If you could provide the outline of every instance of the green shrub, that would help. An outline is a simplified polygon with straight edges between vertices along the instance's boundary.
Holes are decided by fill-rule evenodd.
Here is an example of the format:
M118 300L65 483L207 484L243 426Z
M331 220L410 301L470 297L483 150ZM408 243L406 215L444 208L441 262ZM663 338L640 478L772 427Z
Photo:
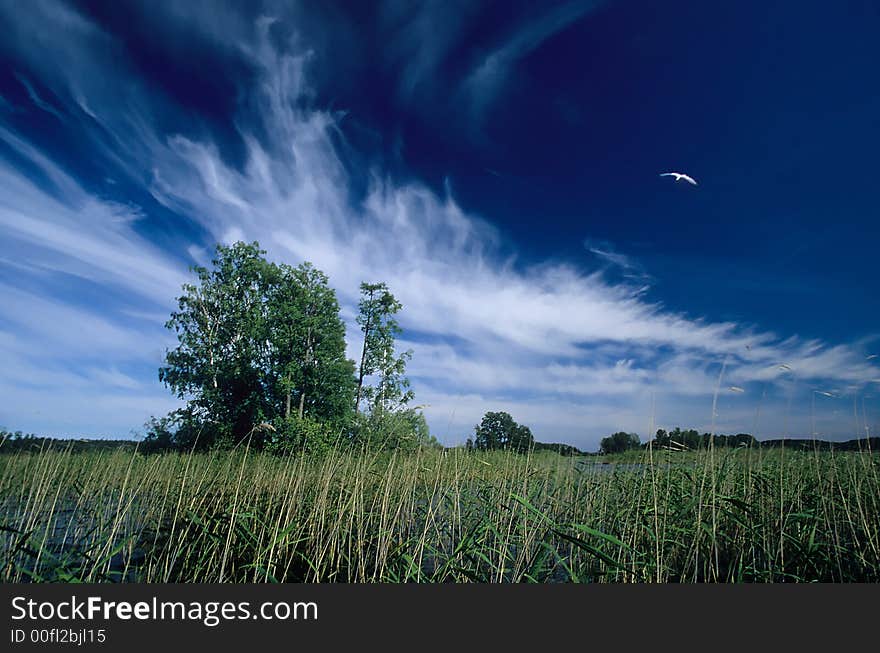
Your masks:
M323 455L338 443L341 437L342 429L334 424L317 421L306 416L301 418L295 415L287 418L279 418L273 421L274 431L267 433L266 449L270 452L277 454L284 455L301 452L311 454Z
M430 434L429 428L423 414L415 409L393 411L375 410L368 414L359 414L352 427L351 439L356 444L375 449L398 449L409 451L422 447L441 448L440 444L435 437Z

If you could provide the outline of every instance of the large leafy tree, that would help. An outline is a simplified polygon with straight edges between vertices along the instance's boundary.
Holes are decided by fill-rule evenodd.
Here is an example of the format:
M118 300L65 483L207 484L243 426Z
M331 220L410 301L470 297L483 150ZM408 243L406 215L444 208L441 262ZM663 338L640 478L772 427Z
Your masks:
M237 442L253 432L259 424L283 418L307 418L324 422L339 422L351 413L355 382L353 361L345 359L344 325L340 319L338 301L324 274L307 263L294 267L269 263L257 243L219 246L211 269L196 266L197 283L185 285L177 307L166 326L176 332L179 346L166 354L166 365L159 370L160 379L181 398L188 400L187 413L206 429L202 445L221 437Z
M406 363L411 357L411 352L407 351L398 356L395 351L395 341L401 330L394 316L402 307L383 283L374 284L362 283L357 321L363 334L363 344L358 374L355 402L355 413L359 412L362 399L367 399L372 410L387 411L401 407L414 397L405 374ZM365 380L372 375L378 376L377 386L365 386Z
M475 427L475 435L473 441L473 446L478 449L488 450L495 449L510 449L521 452L530 449L534 444L534 438L528 426L518 424L507 412L487 412L482 419L480 424Z
M270 333L273 369L276 375L276 388L284 417L289 418L294 414L300 419L307 416L313 419L338 421L350 412L355 390L354 362L345 358L345 326L339 316L339 307L335 292L329 285L327 276L307 262L294 268L286 265L278 266L269 301Z
M257 243L237 243L231 246L218 246L212 269L193 267L198 283L183 285L184 294L178 298L178 310L172 313L165 327L176 331L179 345L166 353L166 365L159 369L159 377L180 399L188 399L190 410L207 424L214 425L209 431L214 436L227 436L237 441L265 419L271 410L267 389L271 383L267 296L274 275Z

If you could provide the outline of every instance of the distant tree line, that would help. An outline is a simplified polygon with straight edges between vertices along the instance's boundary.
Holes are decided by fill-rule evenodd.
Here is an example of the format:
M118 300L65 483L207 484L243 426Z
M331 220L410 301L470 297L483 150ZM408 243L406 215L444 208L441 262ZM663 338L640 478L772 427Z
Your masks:
M764 448L776 448L783 447L807 451L865 451L880 452L880 437L873 437L861 438L840 442L812 439L797 439L791 438L760 441L760 446Z
M533 451L550 451L563 456L573 456L586 455L585 452L572 445L561 443L546 443L535 441L533 444Z
M12 432L0 428L0 453L33 452L38 452L49 448L67 450L79 452L113 450L121 448L134 450L137 443L131 440L104 439L62 438L46 437L20 431Z
M635 433L617 432L601 440L599 454L621 453L625 451L650 447L657 449L676 450L692 450L709 447L710 440L715 447L729 447L760 446L759 442L751 434L723 435L711 435L707 433L700 433L693 429L683 430L677 427L671 431L660 429L656 432L655 437L647 443L641 443L639 436Z
M159 378L187 406L149 422L143 446L148 450L226 448L246 442L248 446L282 452L304 450L319 451L343 443L361 443L394 448L439 446L420 411L407 405L414 398L404 371L412 352L396 353L395 344L401 330L394 316L403 308L384 283L362 283L357 319L363 339L358 363L346 357L345 329L337 298L326 275L306 261L296 267L268 262L258 243L218 246L211 268L193 267L197 283L186 284L166 327L176 333L178 345L166 353L165 363L159 370Z
M706 448L710 442L716 447L750 447L759 446L759 442L753 435L744 433L733 435L712 435L705 432L701 434L694 429L682 430L678 427L668 432L662 429L658 430L652 443L654 447L658 447L670 449L691 449Z
M704 449L710 445L719 448L759 447L769 449L783 446L801 450L836 451L880 451L880 438L875 437L856 439L840 442L819 440L807 438L793 438L758 441L752 434L742 433L731 435L701 433L693 429L682 430L678 427L670 431L659 429L653 439L646 443L641 443L638 435L633 433L617 432L601 440L599 454L620 453L629 450L651 448L664 450L681 451Z

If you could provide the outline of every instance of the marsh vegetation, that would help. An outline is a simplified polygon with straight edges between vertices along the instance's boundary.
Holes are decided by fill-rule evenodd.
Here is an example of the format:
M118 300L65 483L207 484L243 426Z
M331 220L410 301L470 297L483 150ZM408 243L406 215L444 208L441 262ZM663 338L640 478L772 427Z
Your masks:
M83 453L52 449L0 456L0 561L3 581L276 582L877 582L880 575L880 457L870 452L813 452L743 448L682 453L647 450L621 464L602 464L594 457L564 457L557 454L422 448L410 452L339 449L320 456L273 454L244 447L231 451L145 455L124 450Z

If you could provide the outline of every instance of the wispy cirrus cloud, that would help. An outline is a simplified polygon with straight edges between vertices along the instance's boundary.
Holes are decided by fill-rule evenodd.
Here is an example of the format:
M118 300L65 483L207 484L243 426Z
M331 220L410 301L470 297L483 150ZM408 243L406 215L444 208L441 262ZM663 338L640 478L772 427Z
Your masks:
M379 13L379 28L387 39L383 54L387 66L396 72L399 81L397 89L398 99L405 104L413 103L417 97L435 95L435 81L454 46L463 38L465 25L480 9L478 4L464 1L424 0L420 2L402 2L394 0L383 4Z
M196 7L166 16L231 50L255 75L242 95L233 123L242 158L232 162L211 130L170 130L155 116L175 114L175 98L148 87L122 56L109 60L106 53L125 51L113 37L67 6L44 2L23 16L3 15L17 34L38 17L56 37L43 51L13 37L14 55L39 74L110 174L126 181L112 192L136 189L143 205L92 190L22 135L0 126L0 140L39 173L39 181L26 175L10 161L0 160L0 271L17 284L0 285L0 298L17 311L0 322L0 346L13 363L0 372L0 385L18 398L0 410L0 423L28 429L27 420L51 430L62 422L37 419L19 406L36 406L42 397L63 396L64 428L95 432L119 423L127 409L134 428L151 413L175 404L154 378L163 348L171 343L158 318L171 308L191 262L202 262L216 241L258 240L274 261L310 261L328 274L340 297L352 355L359 345L354 316L360 281L384 280L406 307L400 317L414 355L409 371L432 428L450 443L461 441L486 410L508 410L545 439L563 439L590 449L608 429L648 430L652 417L662 426L715 424L737 431L751 428L758 396L766 407L763 427L776 433L796 422L784 417L792 376L778 366L785 361L803 384L827 383L862 386L879 373L864 356L863 343L826 344L731 322L713 322L677 313L646 300L637 283L615 281L606 271L609 265L632 275L647 275L638 262L605 243L587 240L587 247L601 262L591 269L561 260L525 263L501 230L464 208L448 188L439 194L417 180L399 181L380 168L352 169L339 142L346 129L340 113L316 105L309 72L321 65L293 25L280 33L274 16L252 19L226 14L214 21ZM469 79L477 106L488 106L516 62L596 5L577 1L564 5L516 34L477 68ZM723 362L727 383L744 387L745 393L722 397L718 416L707 415ZM107 402L76 405L91 393ZM834 421L840 434L851 425ZM69 66L50 65L65 56Z
M37 107L63 121L65 117L49 103L42 99L33 86L26 78L17 74L15 75L18 80L25 88L31 100Z
M10 260L38 266L42 269L71 275L93 282L136 291L141 298L165 304L170 293L176 292L186 278L184 268L162 253L159 248L137 232L134 225L145 217L137 207L99 198L83 190L75 180L31 145L0 127L0 140L41 173L45 181L41 186L28 178L8 162L0 160L0 182L5 200L0 205L0 224L6 240L5 252Z
M646 284L653 283L653 278L639 261L631 256L618 251L611 242L588 238L584 242L584 248L603 265L615 270L625 279L640 284L646 289Z
M472 114L478 122L482 121L487 110L503 90L509 79L516 63L538 48L547 40L602 5L602 0L573 0L545 12L542 16L516 29L500 46L483 56L467 77L462 86L463 94L469 101Z

